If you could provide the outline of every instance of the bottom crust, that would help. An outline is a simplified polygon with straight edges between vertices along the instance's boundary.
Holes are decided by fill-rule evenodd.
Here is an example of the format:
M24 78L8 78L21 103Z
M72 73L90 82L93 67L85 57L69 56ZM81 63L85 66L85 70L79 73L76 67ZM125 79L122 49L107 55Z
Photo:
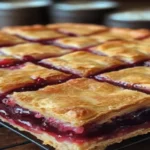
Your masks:
M57 150L105 150L105 148L113 144L122 142L123 140L128 139L132 137L134 137L138 135L142 135L146 134L150 132L150 127L145 129L144 128L140 129L137 130L129 133L125 135L124 136L124 132L122 137L120 134L119 137L115 137L111 139L108 139L104 141L98 140L86 142L82 144L73 143L65 141L61 142L57 141L55 138L44 132L36 133L34 133L23 128L17 125L11 124L14 127L20 130L21 131L25 131L31 134L37 138L38 139L42 141L44 145L48 145L53 147ZM7 120L1 117L0 118L2 121L7 123L10 124Z

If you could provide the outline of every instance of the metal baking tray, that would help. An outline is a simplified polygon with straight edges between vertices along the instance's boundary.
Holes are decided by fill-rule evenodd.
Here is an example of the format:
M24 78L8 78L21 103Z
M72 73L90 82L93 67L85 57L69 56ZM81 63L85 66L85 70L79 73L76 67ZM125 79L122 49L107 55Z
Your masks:
M133 138L126 140L121 143L112 145L113 146L109 146L106 150L122 150L132 146L138 144L147 140L150 140L150 134L146 134L148 135L144 135ZM30 134L29 134L26 132L19 131L18 129L14 128L10 125L1 121L0 122L0 126L3 126L14 132L19 135L25 138L31 142L35 144L40 147L41 150L54 150L54 148L47 146L43 145L41 141L36 139L35 137Z

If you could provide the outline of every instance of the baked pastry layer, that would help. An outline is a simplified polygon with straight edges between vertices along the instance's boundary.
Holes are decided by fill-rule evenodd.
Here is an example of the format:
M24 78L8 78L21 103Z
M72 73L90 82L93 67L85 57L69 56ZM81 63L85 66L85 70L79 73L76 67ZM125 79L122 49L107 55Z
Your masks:
M74 79L74 81L79 82L78 87L73 87L73 91L70 92L77 91L78 97L73 96L74 100L72 99L75 104L73 107L70 103L66 101L65 97L67 97L70 101L70 97L62 95L57 88L57 93L59 92L59 98L55 98L54 95L56 95L54 87L59 86L59 85L49 86L45 88L35 92L27 92L15 93L6 97L6 98L0 101L0 118L5 121L17 127L22 130L26 130L40 139L46 144L52 145L56 148L60 148L59 146L69 149L78 149L80 150L85 149L94 150L98 148L104 149L107 145L113 144L115 142L120 142L127 137L131 137L136 135L146 133L143 131L149 132L150 122L149 116L150 112L149 102L150 96L139 92L135 92L130 90L124 90L118 87L113 86L106 83L100 83L91 79ZM92 116L87 112L103 116L102 120L95 119L90 123L89 119L87 125L86 122L87 116ZM109 109L107 104L107 108L100 106L101 101L106 101L106 93L108 97L106 104L110 98L109 95L111 95L113 103L109 104ZM60 118L57 117L47 116L46 115L48 108L50 114L59 113ZM79 88L84 88L88 87L91 92L89 95L86 89L84 94L84 92L79 92ZM128 100L128 109L124 101L121 102L120 96L121 94L126 101ZM99 90L99 95L97 100L94 93L95 88ZM81 124L77 126L72 123L78 119ZM88 85L83 84L83 80L87 80ZM68 115L69 120L65 120L64 116ZM41 109L44 113L44 116L39 110ZM101 91L103 86L103 93L100 93L100 89ZM59 84L63 87L65 83ZM59 90L64 92L62 87ZM118 97L120 102L116 102L116 98L118 101ZM44 104L47 100L46 106L45 108ZM72 81L67 81L71 83L70 84L73 84ZM122 93L123 90L125 94L123 96ZM58 109L60 105L62 110ZM78 99L79 95L82 99ZM135 97L130 93L135 94ZM39 98L39 103L37 99L34 98ZM70 88L69 84L68 86L66 87ZM112 115L110 117L110 111ZM97 112L98 108L100 110ZM86 97L83 95L86 94ZM105 89L109 89L109 91ZM58 100L60 101L58 104ZM117 103L119 106L118 108Z
M57 150L90 150L106 150L104 149L108 147L106 146L109 146L115 143L120 143L124 140L134 137L136 137L138 135L142 135L146 134L150 132L150 128L149 127L139 126L139 129L136 130L126 134L124 132L122 137L122 133L117 136L107 140L103 141L99 140L86 142L81 145L77 144L78 143L73 143L65 141L58 141L52 136L44 132L36 132L30 131L22 127L11 122L11 125L13 125L13 127L17 128L21 131L25 131L30 133L31 134L36 137L43 142L43 144L55 147L56 149ZM5 119L1 117L0 118L1 120L5 122L10 124L10 121Z
M90 46L92 46L98 44L98 41L89 37L68 37L60 39L59 39L55 41L55 45L56 44L62 47L67 48L81 49L86 48Z
M116 84L124 86L128 88L136 89L139 90L150 93L150 67L146 67L142 66L141 67L137 67L125 69L118 71L116 71L109 73L102 74L97 76L96 78L100 80L106 81Z
M61 81L62 80L68 79L70 76L71 75L67 74L51 69L47 69L43 67L31 63L27 63L22 65L10 68L6 68L2 69L1 67L0 72L0 94L8 92L12 90L20 88L24 88L26 86L31 86L32 84L36 84L36 81L38 84L38 80L42 79L46 81L46 83L56 83Z
M143 45L143 44L141 45L136 42L116 40L117 41L109 41L103 44L101 44L97 46L90 48L90 51L97 54L104 55L111 57L113 57L128 63L131 64L146 60L147 59L149 59L149 55L148 57L147 54L144 54L147 48L148 51L148 46Z
M89 24L71 23L61 23L59 24L39 25L6 27L0 31L0 118L21 130L25 130L40 139L45 143L61 150L103 150L109 145L120 142L127 138L150 132L150 111L149 68L143 66L144 62L148 67L150 56L150 30L146 29L110 28L103 26Z
M17 37L3 32L0 32L0 44L1 48L3 46L15 45L16 44L25 43L25 41L20 38Z
M58 24L50 24L45 27L47 27L51 29L54 29L60 32L70 35L82 36L93 34L99 32L107 31L109 29L105 26L102 26L90 24L73 23L60 23Z
M86 77L109 69L111 70L124 65L124 63L118 60L111 58L110 58L103 56L99 56L88 52L82 51L78 51L60 57L54 58L45 59L41 61L41 63L46 64L58 69L70 72L77 75Z
M6 55L14 57L22 60L28 56L38 60L39 59L47 58L50 57L54 57L66 54L72 51L68 50L65 50L61 48L51 45L45 45L37 43L27 43L25 44L21 44L11 47L5 47L0 49L0 53L1 52Z
M16 35L17 35L25 39L33 41L42 40L47 40L54 39L62 37L65 37L65 35L53 30L51 30L45 27L36 27L36 26L32 28L28 27L20 28L22 27L18 28L20 27L13 28L13 32L12 30L11 32L12 27L11 29L8 28L2 30L5 32L10 33Z
M11 97L17 104L33 111L36 111L43 115L47 117L52 117L71 124L73 126L81 126L91 122L105 122L113 116L115 115L119 115L123 113L132 111L136 109L136 110L143 105L147 106L149 102L150 96L146 94L130 90L123 89L106 83L101 83L92 79L81 78L79 79L73 79L61 84L46 87L37 91L25 92L14 93ZM111 99L111 101L108 100Z

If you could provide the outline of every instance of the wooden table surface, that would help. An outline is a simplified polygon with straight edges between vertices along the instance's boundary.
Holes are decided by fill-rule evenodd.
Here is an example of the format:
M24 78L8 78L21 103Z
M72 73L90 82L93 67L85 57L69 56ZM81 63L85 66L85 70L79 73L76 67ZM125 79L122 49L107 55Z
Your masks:
M0 150L40 150L40 148L34 144L30 142L24 138L3 127L1 125L0 128ZM150 140L147 140L147 141L140 143L136 145L132 146L128 148L122 149L125 150L150 150Z

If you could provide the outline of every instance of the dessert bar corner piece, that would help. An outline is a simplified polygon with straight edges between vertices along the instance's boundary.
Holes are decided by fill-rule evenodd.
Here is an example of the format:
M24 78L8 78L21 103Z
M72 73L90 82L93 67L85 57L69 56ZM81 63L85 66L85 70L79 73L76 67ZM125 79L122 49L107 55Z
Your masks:
M150 67L140 66L138 67L123 69L119 71L115 71L108 73L106 73L99 75L96 76L96 79L103 81L107 81L107 82L115 84L126 87L127 88L139 90L148 93L150 93Z
M107 70L107 71L112 69L112 70L124 65L124 63L120 61L109 57L96 55L88 52L82 51L79 51L71 53L60 57L44 59L41 61L40 62L40 63L48 65L58 69L72 73L76 75L82 76L84 77L91 76L96 74Z
M8 92L15 91L13 90L21 91L30 90L34 90L49 84L59 83L70 78L71 76L71 75L51 69L49 69L30 63L26 63L21 65L8 68L1 68L0 71L0 95L4 95Z
M27 43L25 44L20 44L15 46L9 47L4 47L0 49L0 53L1 52L6 55L9 56L23 60L27 60L27 58L35 60L40 60L44 58L60 56L68 53L72 51L68 50L65 50L61 48L51 45L45 45L38 43Z
M5 99L1 101L1 106L0 117L3 121L7 122L20 129L29 132L34 135L41 140L46 144L50 145L60 150L94 150L98 149L103 150L109 145L137 135L144 134L150 132L150 121L149 117L150 113L150 96L146 94L140 92L129 90L124 89L107 83L103 83L96 81L92 79L81 78L79 79L73 79L61 84L54 85L46 87L37 91L23 92L16 92L9 96ZM12 112L16 112L14 116L16 117L12 116Z

